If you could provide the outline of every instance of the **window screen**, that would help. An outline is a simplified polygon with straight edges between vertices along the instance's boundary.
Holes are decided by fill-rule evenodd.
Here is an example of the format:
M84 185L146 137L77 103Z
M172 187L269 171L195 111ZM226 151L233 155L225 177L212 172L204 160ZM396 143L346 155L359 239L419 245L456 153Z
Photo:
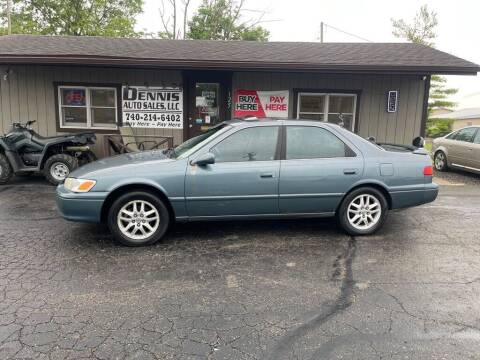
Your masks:
M313 93L303 92L298 94L298 109L297 118L310 119L340 124L347 129L353 131L355 116L355 111L357 96L354 94L318 93Z

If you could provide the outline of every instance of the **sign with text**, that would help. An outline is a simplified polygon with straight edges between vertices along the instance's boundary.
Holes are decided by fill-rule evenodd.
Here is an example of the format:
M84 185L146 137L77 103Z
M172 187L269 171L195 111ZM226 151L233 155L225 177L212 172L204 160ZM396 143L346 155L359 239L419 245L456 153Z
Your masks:
M397 112L398 104L398 91L394 90L395 91L390 91L388 92L387 107L387 112L392 113L393 113Z
M122 89L122 119L124 124L132 127L141 128L158 128L179 129L183 129L183 94L182 89L176 88L152 87L124 86Z
M254 116L258 118L270 117L281 118L288 118L289 90L273 91L263 91L236 89L234 97L234 117L240 118L238 117Z

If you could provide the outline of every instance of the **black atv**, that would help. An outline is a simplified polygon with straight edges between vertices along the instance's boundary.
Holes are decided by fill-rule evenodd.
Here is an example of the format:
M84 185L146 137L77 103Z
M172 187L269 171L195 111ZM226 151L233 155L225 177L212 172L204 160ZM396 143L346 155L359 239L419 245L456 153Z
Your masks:
M89 145L94 144L96 140L95 134L91 133L70 134L52 137L42 137L32 130L31 125L36 121L29 121L24 125L17 123L13 123L9 133L0 138L0 184L7 184L14 174L22 175L42 171L49 182L55 185L62 183L71 171L88 162L96 160L95 154L91 151Z

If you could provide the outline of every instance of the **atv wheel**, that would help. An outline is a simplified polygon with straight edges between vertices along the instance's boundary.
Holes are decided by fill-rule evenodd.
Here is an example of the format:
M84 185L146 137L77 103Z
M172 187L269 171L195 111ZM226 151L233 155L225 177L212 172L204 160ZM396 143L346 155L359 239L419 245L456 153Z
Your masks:
M78 167L78 161L76 158L66 154L56 154L47 159L44 168L44 174L47 180L54 185L57 185L63 183L70 173Z
M5 155L0 153L0 184L4 184L8 183L11 179L13 175L13 171L9 162Z

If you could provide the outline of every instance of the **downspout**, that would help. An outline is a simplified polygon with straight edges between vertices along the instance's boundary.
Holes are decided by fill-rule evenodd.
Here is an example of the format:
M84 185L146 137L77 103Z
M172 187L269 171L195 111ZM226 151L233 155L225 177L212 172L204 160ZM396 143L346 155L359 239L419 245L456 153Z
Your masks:
M424 93L423 104L422 115L420 131L420 136L425 137L426 133L426 128L428 116L428 107L429 95L430 89L431 75L427 75L426 77L425 75L424 86Z

